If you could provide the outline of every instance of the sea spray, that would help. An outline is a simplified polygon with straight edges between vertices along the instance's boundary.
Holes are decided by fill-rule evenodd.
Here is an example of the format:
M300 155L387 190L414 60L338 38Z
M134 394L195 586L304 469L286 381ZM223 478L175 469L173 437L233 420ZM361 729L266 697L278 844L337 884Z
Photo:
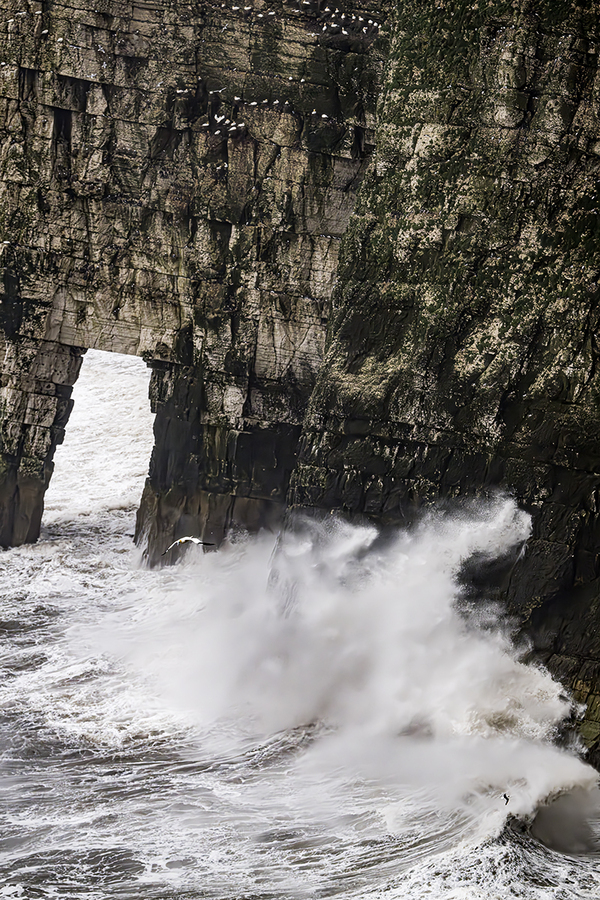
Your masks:
M5 676L0 683L3 810L0 882L5 896L68 896L70 900L163 900L168 897L343 898L401 900L596 900L600 895L598 860L589 850L599 830L596 773L552 744L554 728L568 706L547 672L521 664L501 616L487 605L465 603L457 583L465 557L518 552L528 528L526 516L501 500L453 513L438 509L414 531L392 536L330 520L274 542L271 537L246 538L214 554L191 553L175 566L155 571L137 567L130 536L151 446L151 417L147 404L147 371L141 361L89 352L75 391L75 407L48 496L46 527L38 544L6 551L0 571L1 662ZM531 837L529 825L537 799L555 796L557 802L542 806ZM573 854L549 851L541 841Z
M271 537L246 538L217 554L203 555L194 549L178 568L181 578L142 621L136 615L135 626L111 622L110 633L119 632L118 644L104 633L112 652L146 679L167 707L184 713L202 735L203 753L234 754L285 733L312 734L299 748L289 772L291 794L302 805L346 808L340 797L348 783L369 784L375 794L384 790L389 801L385 817L388 827L411 792L424 790L439 810L467 812L471 826L498 833L508 814L529 815L546 796L578 786L592 787L597 775L575 756L551 745L557 728L572 708L562 689L543 668L522 663L500 618L493 629L487 613L485 630L477 627L477 616L467 617L456 608L461 589L458 576L464 562L474 555L491 557L520 548L529 536L530 520L509 498L497 498L456 514L432 514L417 527L380 542L376 527L351 525L333 517L307 522L298 532L282 535L274 550Z

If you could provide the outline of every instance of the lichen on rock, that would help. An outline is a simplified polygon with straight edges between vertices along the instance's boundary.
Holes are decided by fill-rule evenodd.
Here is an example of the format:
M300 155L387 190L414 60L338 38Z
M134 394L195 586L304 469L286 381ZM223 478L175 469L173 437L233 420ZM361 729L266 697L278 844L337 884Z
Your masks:
M597 5L536 3L502 4L406 2L398 10L378 107L377 145L342 246L327 352L304 423L301 455L289 488L291 506L330 508L394 523L440 499L483 495L501 486L533 514L533 535L526 554L503 587L511 609L532 637L542 658L570 684L587 684L577 695L598 692L598 653L594 612L600 584L596 540L599 518L593 502L600 468L596 319L600 262L596 145L600 126L597 101L599 19ZM592 706L588 710L588 745L598 748L598 735L591 737Z

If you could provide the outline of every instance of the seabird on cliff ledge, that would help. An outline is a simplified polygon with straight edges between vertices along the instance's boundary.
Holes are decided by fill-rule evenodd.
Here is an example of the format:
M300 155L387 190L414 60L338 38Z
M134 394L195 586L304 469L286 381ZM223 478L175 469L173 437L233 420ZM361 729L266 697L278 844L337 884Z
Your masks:
M164 551L162 555L166 555L166 553L174 547L181 544L188 542L192 542L196 544L207 546L214 546L215 544L211 542L205 542L194 536L185 536L176 540Z

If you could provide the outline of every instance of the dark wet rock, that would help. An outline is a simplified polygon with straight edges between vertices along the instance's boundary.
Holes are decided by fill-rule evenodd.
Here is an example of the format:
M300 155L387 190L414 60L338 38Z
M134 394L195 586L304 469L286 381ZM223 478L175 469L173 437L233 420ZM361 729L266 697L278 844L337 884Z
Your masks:
M533 516L533 535L523 556L505 576L500 588L513 614L532 639L535 653L589 706L582 734L597 762L600 737L598 602L600 583L598 477L600 471L598 343L600 252L598 177L600 170L598 104L600 22L598 4L442 4L409 2L401 5L394 27L378 111L377 145L342 246L326 356L304 422L299 463L292 476L289 498L292 508L328 508L386 523L405 523L432 503L508 490Z
M492 581L541 657L589 707L582 734L596 761L600 758L600 647L597 610L600 582L600 474L598 345L600 248L599 4L535 0L483 3L410 0L397 6L329 8L322 2L255 4L250 8L207 3L30 3L24 8L7 0L0 26L0 236L2 363L0 542L7 545L36 539L55 446L62 438L81 355L89 347L142 355L150 365L156 441L136 532L153 562L174 538L191 531L217 543L232 526L255 528L279 521L284 508L334 510L391 525L408 522L431 504L507 490L533 515L533 534L525 555Z

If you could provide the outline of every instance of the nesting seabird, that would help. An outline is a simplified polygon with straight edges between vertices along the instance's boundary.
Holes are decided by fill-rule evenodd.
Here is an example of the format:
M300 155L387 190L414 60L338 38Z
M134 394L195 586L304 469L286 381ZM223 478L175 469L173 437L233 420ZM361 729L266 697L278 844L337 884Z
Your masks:
M195 544L206 546L214 546L215 544L211 542L205 542L198 538L194 536L185 536L176 540L166 549L162 555L166 555L172 548L176 546L187 542L191 542Z

